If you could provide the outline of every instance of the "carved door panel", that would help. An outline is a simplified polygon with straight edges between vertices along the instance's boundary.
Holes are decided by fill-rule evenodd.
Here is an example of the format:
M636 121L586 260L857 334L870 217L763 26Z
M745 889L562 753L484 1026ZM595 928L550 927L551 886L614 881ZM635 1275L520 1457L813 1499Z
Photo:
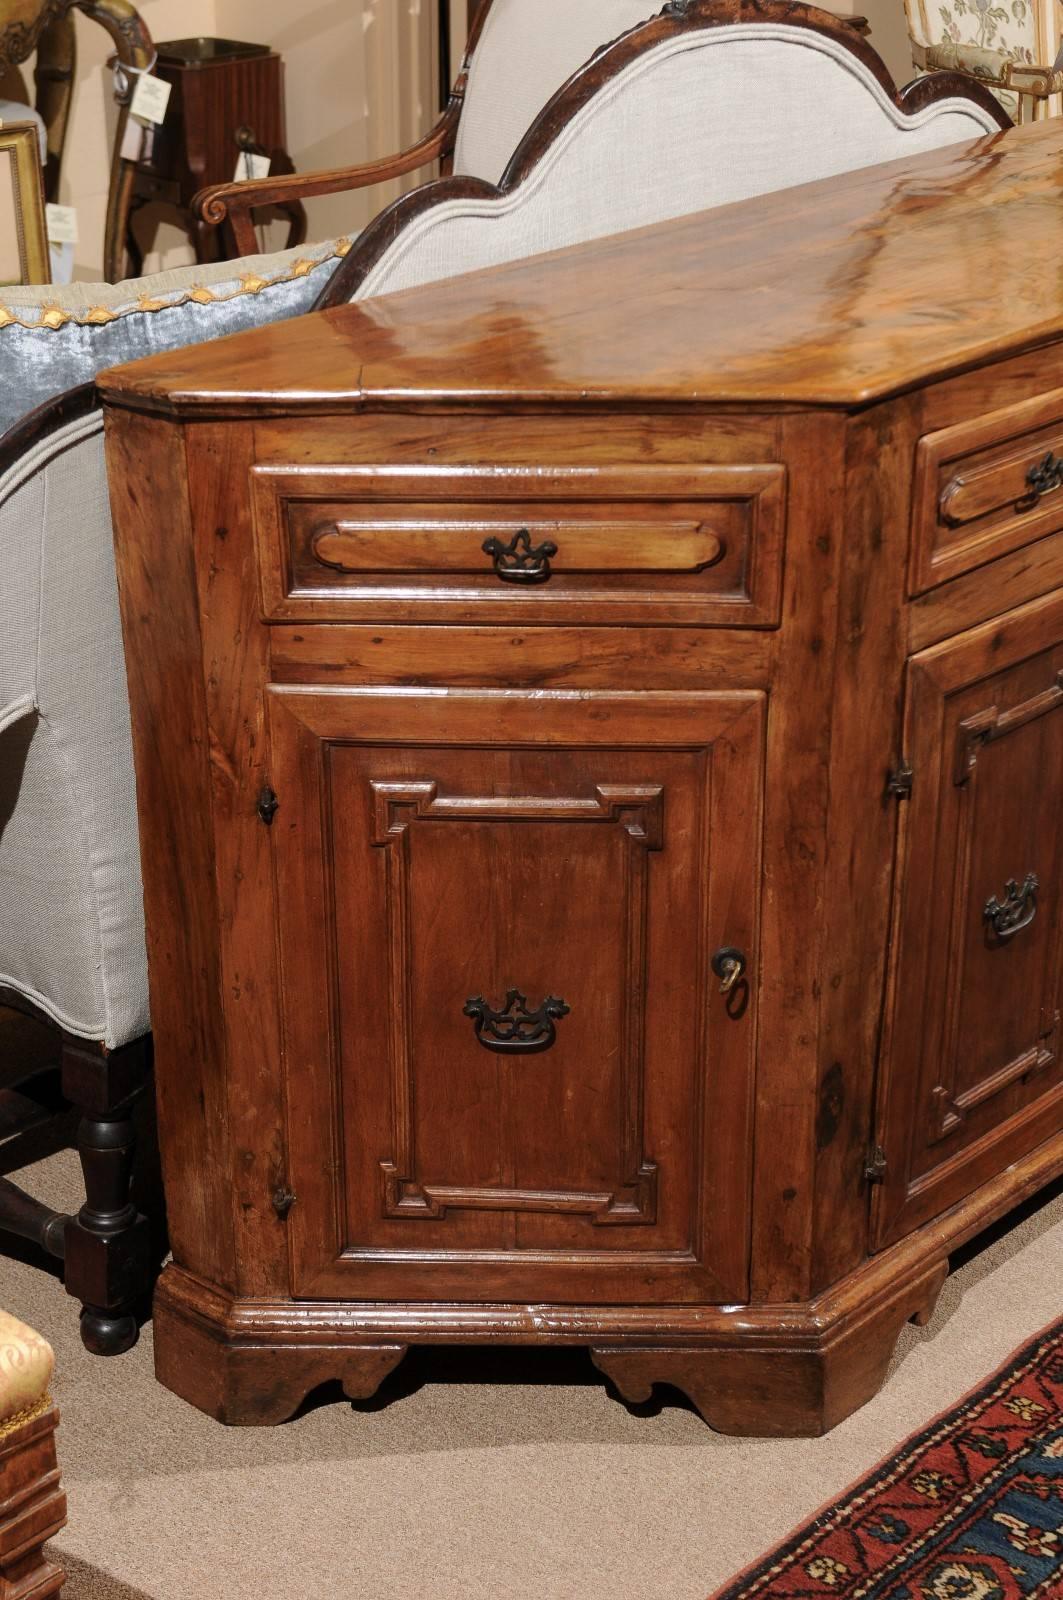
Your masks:
M876 1204L876 1240L885 1243L945 1209L1059 1128L1063 1113L1060 1023L1063 929L1063 603L1056 599L1037 603L914 658L910 666L905 743L914 771L913 793L902 826L899 904L882 1104L881 1142L890 1165Z
M567 1300L741 1299L746 1290L754 999L748 976L724 997L710 964L718 947L736 946L755 961L764 704L763 695L274 690L270 692L274 782L281 804L273 825L286 1011L284 1016L294 1293L305 1297Z

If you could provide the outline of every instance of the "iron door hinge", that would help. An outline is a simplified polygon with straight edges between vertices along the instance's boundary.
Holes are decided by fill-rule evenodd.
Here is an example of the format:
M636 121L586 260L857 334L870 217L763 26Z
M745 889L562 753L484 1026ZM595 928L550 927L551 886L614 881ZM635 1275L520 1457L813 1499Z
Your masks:
M888 1171L888 1160L884 1149L878 1145L874 1145L869 1153L864 1170L865 1181L870 1184L878 1184L884 1182Z
M266 784L260 792L257 803L257 811L261 820L267 827L271 827L280 804L277 795L270 786Z
M906 759L902 759L899 765L889 773L887 784L887 794L900 799L909 799L913 791L914 779L914 772L912 766Z

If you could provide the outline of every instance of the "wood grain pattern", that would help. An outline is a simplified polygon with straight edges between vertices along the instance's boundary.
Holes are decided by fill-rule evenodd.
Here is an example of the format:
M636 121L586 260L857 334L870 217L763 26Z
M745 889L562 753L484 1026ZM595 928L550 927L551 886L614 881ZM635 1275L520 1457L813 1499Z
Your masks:
M1055 135L1039 127L565 254L171 355L105 377L144 834L148 897L177 1246L157 1294L156 1345L162 1381L213 1415L241 1423L278 1421L330 1376L366 1393L415 1341L582 1342L630 1398L676 1383L717 1428L763 1434L823 1432L875 1392L904 1319L929 1314L953 1248L1063 1171L1059 1038L1063 857L1063 544L1052 488L1016 510L1027 472L1052 450L1063 374L1063 317L1044 269L1059 236ZM469 569L484 543L521 530L558 548L557 570L522 588ZM985 228L986 210L1028 240L1020 278ZM543 1048L523 1055L486 1048L518 1014ZM711 538L722 550L696 573L682 564Z
M1063 604L1056 594L921 654L910 662L905 749L918 773L900 859L903 879L891 1043L885 1058L883 1132L892 1146L908 1152L889 1175L876 1204L878 1238L885 1242L931 1215L1022 1142L1057 1129L1063 1116L1063 1065L1059 1043L1063 948L1063 920L1057 886L1063 873L1059 796L1063 781ZM1001 939L987 922L985 906L1033 871L1037 879L1037 913L1030 925Z
M222 979L214 880L210 753L212 745L202 667L202 638L182 440L172 435L160 451L152 450L151 477L143 479L145 419L117 412L108 418L108 449L113 513L127 537L118 570L137 771L159 1126L171 1243L183 1260L233 1285L236 1271L229 1165L230 1139L222 1065L224 1020L218 1001ZM161 515L165 515L167 537L158 538Z
M910 590L916 595L1059 529L1063 522L1062 482L1052 480L1052 464L1063 455L1063 391L1055 391L966 423L943 429L920 439L916 461ZM1030 482L1047 461L1049 486L1043 494Z
M66 1580L63 1571L44 1555L44 1545L66 1526L66 1498L62 1489L56 1454L55 1433L60 1413L53 1408L0 1439L0 1594L19 1600L24 1596L45 1600L58 1595Z
M740 1297L746 1292L750 1073L756 1011L750 1000L735 1014L705 994L711 949L735 943L756 959L756 874L763 697L494 692L433 694L275 689L270 696L275 782L285 804L274 825L287 1005L289 1132L294 1288L302 1296L431 1293L440 1299L531 1294ZM476 1048L463 1002L481 992L500 1000L513 985L537 998L557 993L571 1006L550 1054L508 1064ZM710 884L702 883L701 852L721 856ZM320 1153L332 1130L342 1130L324 1172ZM691 957L677 970L670 953L683 946Z
M594 461L558 431L550 442L558 463L513 469L501 477L497 465L435 473L377 465L316 469L302 464L255 467L253 481L265 617L273 620L564 623L653 621L739 626L772 626L778 623L786 500L786 470L775 462L701 467ZM511 567L522 549L540 560L542 579L530 585L513 581Z
M294 393L307 410L357 409L367 404L416 396L418 408L598 403L705 405L722 402L858 405L1055 340L1063 330L1063 317L1052 274L1063 244L1063 217L1054 203L1063 175L1057 131L1051 121L981 139L477 274L330 311L325 317L233 336L222 369L203 345L106 374L101 388L127 405L173 411L279 414ZM1005 207L1025 250L997 253L990 277L970 240L984 238L982 222ZM610 295L587 298L587 281L610 282ZM926 306L949 306L948 317L927 317Z
M896 1330L899 1312L925 1322L946 1274L949 1254L1052 1179L1063 1167L1062 1132L982 1186L978 1193L867 1262L832 1289L805 1304L770 1306L630 1306L329 1303L285 1300L237 1302L176 1266L163 1275L155 1301L157 1372L166 1386L220 1421L250 1425L286 1420L310 1390L331 1374L378 1384L403 1355L406 1343L562 1344L636 1353L648 1346L657 1353L651 1366L632 1376L642 1390L658 1381L694 1388L707 1413L718 1421L725 1405L735 1432L778 1431L774 1408L784 1396L774 1369L780 1352L789 1364L786 1406L792 1428L814 1435L822 1429L824 1369L836 1340L844 1338L856 1368L850 1381L843 1362L834 1364L835 1392L852 1380L868 1394L883 1346L876 1327L881 1316ZM746 1411L728 1397L727 1355L743 1361L742 1383L734 1386ZM681 1362L667 1362L659 1356L661 1345L680 1354ZM768 1405L750 1401L759 1391L771 1395ZM698 1354L708 1358L708 1372L698 1373Z

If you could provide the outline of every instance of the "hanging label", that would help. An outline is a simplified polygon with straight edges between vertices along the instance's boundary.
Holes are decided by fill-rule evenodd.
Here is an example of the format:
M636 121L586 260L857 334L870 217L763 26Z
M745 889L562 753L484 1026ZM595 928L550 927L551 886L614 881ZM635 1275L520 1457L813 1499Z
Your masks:
M153 137L153 130L130 115L127 120L120 150L121 159L135 164L149 159L148 145Z
M237 164L234 178L234 182L256 181L269 177L271 166L271 157L250 152L245 152L240 155Z
M78 244L78 233L77 212L75 207L55 204L48 204L46 208L46 225L48 240L52 245Z
M172 87L170 83L152 75L144 73L138 76L130 108L131 115L145 123L160 124L164 121Z

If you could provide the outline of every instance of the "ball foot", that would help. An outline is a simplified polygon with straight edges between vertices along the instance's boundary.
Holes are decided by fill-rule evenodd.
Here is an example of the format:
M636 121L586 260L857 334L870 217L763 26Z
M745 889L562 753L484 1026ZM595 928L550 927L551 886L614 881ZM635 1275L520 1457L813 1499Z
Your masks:
M80 1329L82 1341L86 1349L92 1354L106 1357L117 1356L128 1352L137 1342L139 1335L139 1327L135 1316L95 1310L90 1307L83 1307L80 1318Z

